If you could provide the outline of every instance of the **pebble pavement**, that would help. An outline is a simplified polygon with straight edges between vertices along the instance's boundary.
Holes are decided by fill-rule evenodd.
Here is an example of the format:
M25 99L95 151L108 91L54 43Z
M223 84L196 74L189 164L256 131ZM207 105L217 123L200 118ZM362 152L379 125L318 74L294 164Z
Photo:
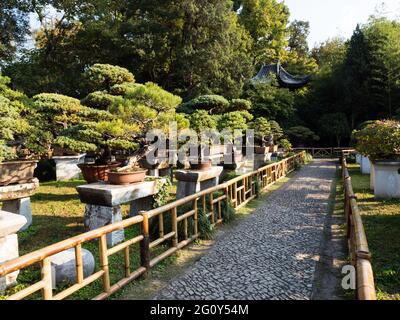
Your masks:
M201 258L189 271L170 282L167 287L158 292L153 298L160 300L310 300L312 294L314 277L318 257L321 252L324 225L328 214L328 203L331 185L335 175L336 166L333 160L316 160L311 164L303 167L289 182L266 198L266 202L252 214L242 220L223 235L208 253Z

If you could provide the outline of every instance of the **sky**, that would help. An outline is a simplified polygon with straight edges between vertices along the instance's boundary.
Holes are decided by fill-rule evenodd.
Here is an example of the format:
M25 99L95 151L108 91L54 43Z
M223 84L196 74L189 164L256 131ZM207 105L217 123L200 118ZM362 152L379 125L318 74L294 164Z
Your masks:
M291 20L304 20L310 22L310 29L309 44L311 48L316 44L337 36L346 38L350 38L357 23L366 23L371 15L375 13L377 8L381 8L380 10L386 17L400 19L400 0L283 0L290 9L291 16ZM385 3L383 11L381 4Z

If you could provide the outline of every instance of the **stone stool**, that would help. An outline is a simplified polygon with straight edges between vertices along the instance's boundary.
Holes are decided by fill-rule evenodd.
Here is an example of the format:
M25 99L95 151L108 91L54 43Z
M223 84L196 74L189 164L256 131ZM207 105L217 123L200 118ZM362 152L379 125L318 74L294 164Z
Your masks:
M0 264L5 262L16 258L19 256L18 245L18 237L16 233L27 223L27 219L22 215L15 214L8 212L0 210ZM4 290L11 286L15 285L19 271L15 271L3 277L0 277L0 292L4 292Z
M218 166L216 167L212 167L206 170L180 170L176 172L175 176L177 180L177 193L176 198L179 199L183 198L201 191L218 185L220 176L223 170L223 167Z
M122 220L122 214L121 205L130 203L130 216L135 216L141 211L149 210L153 208L153 196L156 192L156 181L145 181L145 182L128 185L112 185L101 182L76 187L79 194L81 202L86 204L84 216L84 224L86 229L91 230L99 228ZM124 230L118 230L107 235L107 242L109 246L114 246L124 240Z
M53 156L53 160L55 161L56 165L56 181L63 181L75 179L79 178L81 171L77 165L84 162L85 154L78 154L80 155L68 156Z
M32 213L30 197L34 194L39 186L39 181L35 178L29 183L4 186L0 187L0 201L3 203L2 210L13 213L23 215L27 221L25 225L21 227L21 231L27 230L32 223Z

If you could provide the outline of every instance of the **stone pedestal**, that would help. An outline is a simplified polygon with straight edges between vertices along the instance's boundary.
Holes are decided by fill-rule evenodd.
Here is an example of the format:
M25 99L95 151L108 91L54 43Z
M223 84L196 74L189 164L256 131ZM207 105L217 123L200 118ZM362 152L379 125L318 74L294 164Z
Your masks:
M180 170L176 172L175 176L177 180L177 199L180 199L198 192L215 186L219 184L219 178L223 170L223 167L212 167L207 170Z
M53 159L56 164L56 177L57 181L63 181L75 179L79 178L81 171L78 167L78 164L84 163L84 159L86 154L80 154L73 156L54 156Z
M265 165L265 163L272 160L272 153L267 153L265 154L254 154L254 161L253 170L257 170Z
M86 204L84 219L85 229L92 230L122 220L122 216L121 205L129 203L131 207L129 215L133 216L144 210L148 210L152 209L153 203L153 196L156 191L156 181L144 181L146 182L128 185L110 185L102 182L79 186L77 188L81 202ZM124 230L119 230L107 235L107 242L109 246L114 246L124 240Z
M374 191L375 197L379 198L392 199L400 199L400 161L376 161L374 165L374 177L375 175L374 184Z
M21 227L27 223L27 219L23 216L0 210L0 264L5 262L16 258L19 256L18 247L18 237L16 233L20 230ZM15 285L19 271L17 271L0 278L0 293L10 286Z
M28 229L32 222L32 211L31 207L30 196L34 194L39 186L39 181L35 178L29 183L12 185L4 186L0 187L0 200L2 203L2 210L16 214L23 215L26 219L26 223L21 227L21 231Z
M356 156L356 162L357 164L361 164L361 161L362 155L357 153Z
M375 167L374 163L371 162L371 166L370 183L370 190L372 190L373 191L375 187Z
M371 163L368 157L362 156L361 159L361 163L360 165L362 174L369 175L371 172Z

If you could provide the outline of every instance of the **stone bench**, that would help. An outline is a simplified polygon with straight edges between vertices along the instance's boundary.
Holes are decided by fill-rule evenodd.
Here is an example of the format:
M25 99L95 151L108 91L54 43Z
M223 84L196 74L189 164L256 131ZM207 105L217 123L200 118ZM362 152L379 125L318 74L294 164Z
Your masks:
M35 178L29 183L19 184L4 186L0 186L0 200L3 204L2 206L2 210L13 213L23 215L27 221L25 225L21 227L21 231L27 230L32 223L32 213L30 197L35 194L36 191L39 186L39 181Z
M220 176L223 170L223 167L218 166L216 167L212 167L206 170L181 170L177 171L175 175L177 182L177 193L176 198L179 199L186 197L201 191L218 185Z
M84 225L87 230L93 230L122 220L122 214L121 205L126 204L130 204L130 216L136 216L139 212L152 209L154 200L153 196L156 192L156 181L145 181L145 182L128 185L112 185L101 182L79 186L76 188L79 194L81 202L86 205L84 216ZM124 230L119 230L107 235L107 241L108 245L113 246L124 240Z

